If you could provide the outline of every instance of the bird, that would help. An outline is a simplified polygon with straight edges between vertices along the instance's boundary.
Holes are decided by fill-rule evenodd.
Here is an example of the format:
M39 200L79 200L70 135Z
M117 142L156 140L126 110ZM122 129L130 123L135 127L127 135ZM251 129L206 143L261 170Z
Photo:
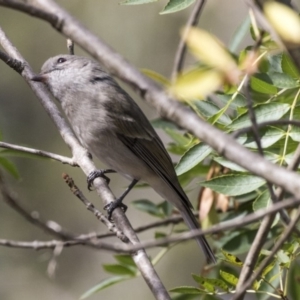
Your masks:
M171 203L176 207L191 230L199 229L200 225L193 213L193 207L179 182L171 159L160 138L145 115L136 103L103 68L99 63L90 58L73 55L58 55L48 59L43 65L40 73L33 77L32 80L45 84L54 97L60 104L81 144L93 155L109 167L108 169L92 172L88 177L88 188L96 177L102 176L106 177L104 173L116 172L131 180L131 184L123 194L106 208L110 216L115 208L119 206L125 210L126 206L122 202L124 198L138 181L143 181L149 185L163 198ZM202 249L208 263L216 263L216 258L205 237L201 236L195 238Z

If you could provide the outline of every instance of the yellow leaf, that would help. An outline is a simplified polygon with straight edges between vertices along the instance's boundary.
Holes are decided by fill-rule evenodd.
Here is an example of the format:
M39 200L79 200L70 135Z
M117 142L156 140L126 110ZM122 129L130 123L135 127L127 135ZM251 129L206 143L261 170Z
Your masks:
M278 2L266 2L264 5L264 11L267 18L270 23L279 35L284 41L289 42L295 44L300 44L300 19L297 13L290 8Z
M235 61L223 45L217 38L205 31L201 29L195 28L191 28L188 33L186 42L189 47L195 56L197 57L206 64L210 66L214 67L226 73L230 72L237 69L237 65Z
M224 80L223 75L219 72L215 70L202 70L196 69L198 70L193 70L186 73L178 77L174 85L170 89L171 93L175 95L176 97L185 99L189 100L198 99L202 99L219 88Z
M165 86L169 87L170 85L170 81L162 75L151 70L147 69L142 69L142 71L145 75L159 83Z

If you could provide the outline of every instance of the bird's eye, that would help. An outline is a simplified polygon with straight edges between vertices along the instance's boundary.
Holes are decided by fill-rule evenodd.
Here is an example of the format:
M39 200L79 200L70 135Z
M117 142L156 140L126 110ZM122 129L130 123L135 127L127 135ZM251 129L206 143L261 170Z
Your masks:
M57 63L59 63L59 64L64 62L67 60L65 58L61 57L59 59L58 57Z

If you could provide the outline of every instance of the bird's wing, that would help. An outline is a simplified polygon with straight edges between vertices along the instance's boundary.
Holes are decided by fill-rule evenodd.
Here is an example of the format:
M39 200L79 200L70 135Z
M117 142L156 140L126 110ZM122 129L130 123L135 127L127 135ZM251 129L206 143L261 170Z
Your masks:
M176 190L182 200L188 207L192 208L191 204L181 187L178 181L171 159L159 137L158 136L147 119L142 115L143 119L139 122L132 118L128 117L124 117L118 118L118 128L123 128L117 134L119 138L123 143L130 150L139 158L143 161L159 176L171 187Z

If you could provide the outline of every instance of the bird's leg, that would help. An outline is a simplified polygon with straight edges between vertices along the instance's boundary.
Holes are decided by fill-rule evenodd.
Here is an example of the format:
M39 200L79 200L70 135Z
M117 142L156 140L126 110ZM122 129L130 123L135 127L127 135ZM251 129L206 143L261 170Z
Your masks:
M103 174L110 173L115 173L116 171L112 169L105 169L103 170L99 170L93 171L88 175L87 180L88 189L91 190L92 184L93 186L93 182L97 177L101 177L104 178L107 182L108 185L110 181L110 179L106 176Z
M104 206L104 209L107 210L108 215L108 219L111 220L112 214L114 210L118 207L120 207L125 213L127 209L127 206L124 204L122 202L125 197L136 184L139 181L135 179L134 179L127 188L121 196L112 202Z

